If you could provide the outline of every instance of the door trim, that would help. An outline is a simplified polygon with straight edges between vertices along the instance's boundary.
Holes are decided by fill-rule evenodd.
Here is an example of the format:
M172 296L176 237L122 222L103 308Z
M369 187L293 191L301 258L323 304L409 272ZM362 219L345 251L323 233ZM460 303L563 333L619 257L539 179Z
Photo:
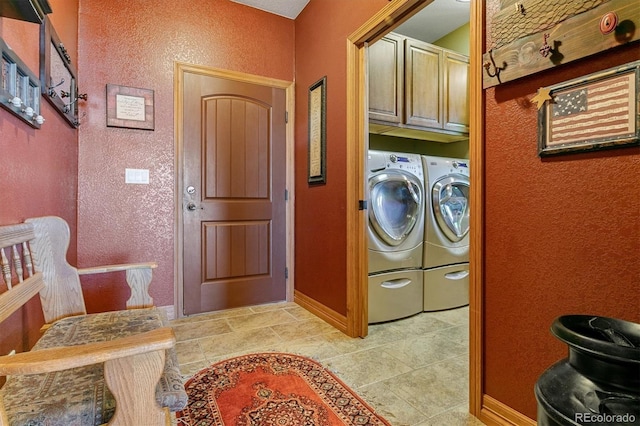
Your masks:
M183 317L184 306L183 293L184 278L183 267L183 204L184 200L183 163L184 158L183 151L184 144L183 137L183 94L184 74L189 73L226 79L281 89L285 89L286 103L286 110L288 114L288 121L286 125L286 188L288 192L288 200L286 204L285 222L286 230L286 264L288 268L288 277L286 281L286 301L293 301L294 279L295 275L294 264L295 243L294 214L295 210L294 157L295 90L293 82L215 68L178 62L174 62L174 169L175 176L174 245L174 267L175 271L174 288L174 303L176 318Z
M359 200L365 200L365 145L368 129L366 117L366 46L376 41L433 1L431 0L395 0L387 5L347 38L347 257L347 328L349 336L367 336L367 272L366 215L357 208ZM482 89L482 69L481 64L484 39L484 1L472 0L470 22L470 70L477 70L470 72L470 133L469 137L471 172L470 200L473 210L470 220L470 280L469 405L471 414L490 424L513 424L506 415L497 417L486 407L483 383L482 306L483 298L483 201L484 169L482 145L484 130L484 95Z

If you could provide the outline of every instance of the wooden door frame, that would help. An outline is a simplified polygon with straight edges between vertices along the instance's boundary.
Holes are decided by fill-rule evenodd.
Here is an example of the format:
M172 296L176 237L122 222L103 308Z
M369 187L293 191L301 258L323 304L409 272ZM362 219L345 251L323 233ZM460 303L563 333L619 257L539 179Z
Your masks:
M365 140L367 130L365 97L367 88L365 84L367 71L366 46L376 41L429 4L433 0L393 0L347 38L347 207L347 327L348 333L353 336L366 336L368 301L366 218L365 211L358 209L358 201L366 199L365 182ZM483 169L484 99L482 89L482 61L484 17L484 1L472 0L470 23L470 146L471 182L470 201L473 211L470 220L470 308L469 407L472 414L491 424L503 424L497 418L504 420L507 416L489 416L485 407L482 370L483 356L482 335L483 267L482 249L483 245Z
M184 286L183 255L183 240L184 236L183 223L184 184L183 177L184 149L183 132L183 96L184 74L189 73L220 78L275 88L284 89L286 97L285 106L288 116L286 127L286 179L285 183L288 194L285 210L286 242L286 263L288 270L288 277L286 281L286 301L293 301L294 280L295 274L294 265L294 245L295 241L294 216L295 209L294 156L295 91L293 82L215 68L178 62L174 63L174 161L175 178L174 243L174 267L175 271L174 294L174 300L175 318L183 317L184 306L183 293Z

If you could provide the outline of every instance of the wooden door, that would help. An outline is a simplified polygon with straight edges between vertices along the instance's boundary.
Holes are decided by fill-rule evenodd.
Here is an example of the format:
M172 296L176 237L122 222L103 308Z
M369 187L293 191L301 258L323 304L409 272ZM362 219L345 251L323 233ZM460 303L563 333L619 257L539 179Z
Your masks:
M395 34L389 34L370 46L368 50L369 60L369 119L374 120L379 120L392 123L402 123L403 119L404 87L404 56L403 37Z
M442 68L442 49L427 43L407 38L405 49L405 79L406 83L405 102L406 124L436 128L442 128L443 93L441 76Z
M183 257L183 298L185 315L284 300L286 299L285 265L286 258L285 201L286 166L285 90L206 75L184 73L183 124Z
M469 57L454 52L444 51L443 60L443 66L444 104L444 117L443 121L444 129L465 133L469 133Z

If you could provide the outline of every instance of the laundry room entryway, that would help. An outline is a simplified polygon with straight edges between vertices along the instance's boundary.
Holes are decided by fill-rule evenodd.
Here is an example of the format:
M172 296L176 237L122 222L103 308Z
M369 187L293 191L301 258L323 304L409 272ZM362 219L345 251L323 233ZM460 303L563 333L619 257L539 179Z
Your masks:
M287 94L284 87L226 78L199 70L193 73L181 69L179 120L178 132L181 143L180 161L178 165L179 220L182 252L182 283L180 287L183 315L190 315L199 313L287 300L287 207L286 195L287 169L279 166L286 163L287 149L287 129L286 116Z

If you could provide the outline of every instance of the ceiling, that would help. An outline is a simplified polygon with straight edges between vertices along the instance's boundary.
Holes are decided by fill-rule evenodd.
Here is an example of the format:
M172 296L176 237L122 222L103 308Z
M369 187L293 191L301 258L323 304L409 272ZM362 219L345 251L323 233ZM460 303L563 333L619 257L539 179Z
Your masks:
M432 42L438 39L463 25L469 21L470 14L469 3L456 0L435 0L406 22L393 30L395 32L414 38L428 42ZM292 19L295 19L308 3L310 0L230 0L232 1Z

